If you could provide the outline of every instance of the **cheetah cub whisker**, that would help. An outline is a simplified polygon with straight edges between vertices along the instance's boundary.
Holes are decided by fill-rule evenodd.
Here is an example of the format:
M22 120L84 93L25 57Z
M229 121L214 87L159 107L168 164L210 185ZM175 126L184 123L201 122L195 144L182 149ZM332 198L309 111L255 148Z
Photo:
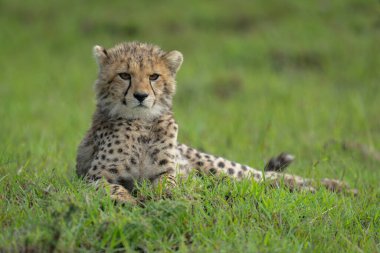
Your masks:
M91 126L78 148L76 169L78 175L85 177L90 182L107 181L107 186L103 183L97 186L110 187L111 198L117 201L134 203L135 199L131 196L131 192L137 183L147 180L157 185L164 177L169 183L170 187L175 187L175 180L178 175L185 176L194 170L209 174L222 174L236 179L251 178L257 182L267 181L272 185L276 186L281 182L291 189L314 191L312 180L293 175L281 173L295 158L288 154L281 154L269 161L264 172L214 155L203 153L186 145L177 142L178 126L173 118L172 109L172 99L175 92L176 84L175 78L183 60L182 54L177 51L166 52L154 45L137 42L119 44L109 49L98 46L94 47L93 52L99 67L98 77L95 84L97 103ZM334 191L349 191L348 186L340 181L328 179L324 179L319 183Z

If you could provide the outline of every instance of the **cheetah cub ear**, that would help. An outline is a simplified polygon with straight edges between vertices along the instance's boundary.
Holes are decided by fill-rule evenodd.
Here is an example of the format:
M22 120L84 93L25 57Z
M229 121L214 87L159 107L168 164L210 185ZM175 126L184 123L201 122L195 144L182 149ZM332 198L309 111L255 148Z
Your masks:
M93 48L93 54L96 59L96 60L100 67L105 61L106 61L108 57L108 53L107 53L106 49L101 46L97 45L96 44Z
M183 56L181 52L175 50L165 54L164 57L166 61L170 71L174 74L178 71L183 61Z

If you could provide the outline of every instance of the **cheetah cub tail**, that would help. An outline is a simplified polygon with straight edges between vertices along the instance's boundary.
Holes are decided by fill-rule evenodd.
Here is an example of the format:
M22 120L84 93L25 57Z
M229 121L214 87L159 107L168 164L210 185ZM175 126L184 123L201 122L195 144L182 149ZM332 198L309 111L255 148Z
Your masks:
M271 171L282 172L294 161L295 157L296 156L286 153L283 152L276 157L271 158L265 166L264 169L266 171Z

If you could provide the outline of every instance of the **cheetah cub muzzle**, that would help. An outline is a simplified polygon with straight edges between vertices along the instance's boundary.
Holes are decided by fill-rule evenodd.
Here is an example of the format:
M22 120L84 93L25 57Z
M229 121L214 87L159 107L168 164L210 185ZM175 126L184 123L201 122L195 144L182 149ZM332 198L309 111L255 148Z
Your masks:
M76 169L78 174L99 187L106 187L110 189L111 198L117 201L135 203L136 201L131 194L135 186L143 181L150 181L153 185L165 180L167 188L176 187L176 176L185 176L194 170L203 173L214 175L225 175L240 180L244 178L251 178L257 182L267 181L271 185L276 186L282 183L292 190L300 190L315 191L315 185L322 185L333 191L350 191L347 185L339 181L330 179L323 179L319 184L315 184L312 180L293 175L282 173L285 167L293 161L293 156L283 153L269 161L264 171L259 170L216 156L198 151L186 145L177 142L178 126L172 114L172 99L175 92L176 84L175 77L183 61L183 55L177 51L166 52L154 45L136 42L118 44L109 50L99 46L95 46L93 51L99 67L98 77L95 84L97 103L91 126L78 148Z

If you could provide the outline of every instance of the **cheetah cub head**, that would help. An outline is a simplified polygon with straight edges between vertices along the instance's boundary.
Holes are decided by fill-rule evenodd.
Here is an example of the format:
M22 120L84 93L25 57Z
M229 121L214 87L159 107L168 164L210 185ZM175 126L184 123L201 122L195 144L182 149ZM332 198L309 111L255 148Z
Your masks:
M153 119L171 110L172 102L172 98L175 91L175 76L181 65L183 60L182 54L177 51L165 52L157 46L138 42L132 42L128 43L121 43L109 49L106 49L100 46L94 46L93 51L99 67L99 72L95 87L97 98L97 108L110 116L123 117L129 119Z

